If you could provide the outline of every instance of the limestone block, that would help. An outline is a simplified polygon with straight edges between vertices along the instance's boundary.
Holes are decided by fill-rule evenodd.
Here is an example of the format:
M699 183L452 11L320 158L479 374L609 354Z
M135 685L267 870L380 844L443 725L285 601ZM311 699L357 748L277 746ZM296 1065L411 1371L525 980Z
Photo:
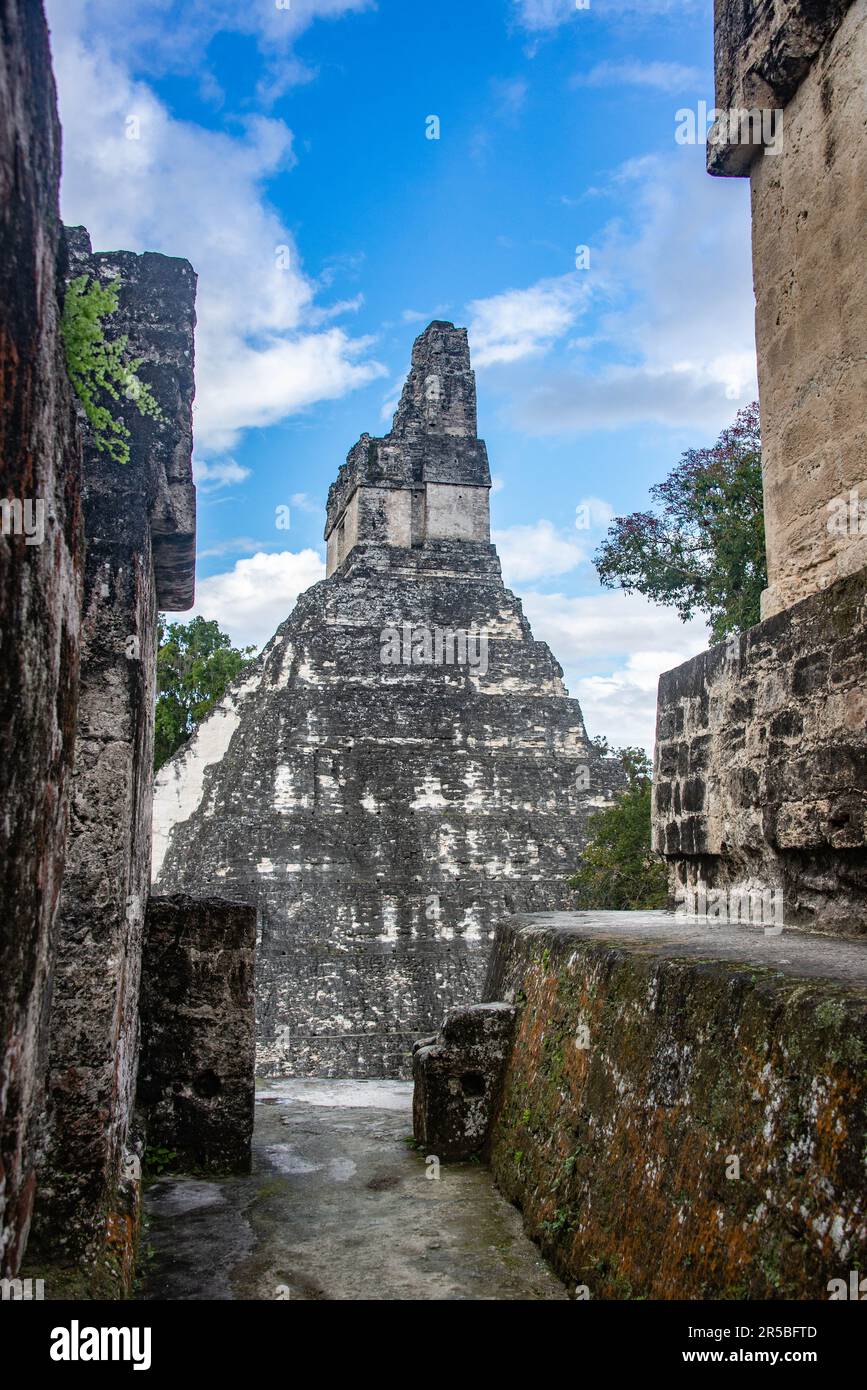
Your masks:
M444 1160L467 1159L484 1149L506 1059L509 1053L516 1012L512 1006L497 1002L467 1007L449 1012L437 1037L417 1043L413 1050L413 1074L414 1082L413 1115L415 1139L428 1154Z

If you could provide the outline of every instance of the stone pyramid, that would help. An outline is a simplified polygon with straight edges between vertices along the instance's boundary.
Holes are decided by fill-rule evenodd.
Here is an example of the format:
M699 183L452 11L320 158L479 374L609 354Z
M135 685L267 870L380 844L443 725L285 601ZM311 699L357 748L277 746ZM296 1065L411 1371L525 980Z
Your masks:
M155 798L155 892L213 892L258 903L261 922L258 955L259 1066L268 1075L408 1076L411 1037L437 1027L446 1009L478 998L494 927L508 913L568 908L574 899L567 882L584 841L586 818L623 784L618 765L591 748L578 704L564 690L561 670L546 644L534 640L517 598L505 587L489 528L490 475L485 444L476 435L476 391L465 330L434 321L418 339L392 430L384 439L361 436L330 490L326 515L327 577L304 593L264 650L158 776Z

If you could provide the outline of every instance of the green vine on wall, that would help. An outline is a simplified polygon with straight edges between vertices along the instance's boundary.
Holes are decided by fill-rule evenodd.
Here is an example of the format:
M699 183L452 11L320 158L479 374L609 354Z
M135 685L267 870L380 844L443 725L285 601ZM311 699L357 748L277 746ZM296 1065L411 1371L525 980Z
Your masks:
M141 415L161 420L162 413L150 389L136 374L143 359L124 360L128 339L127 334L110 341L105 338L103 320L117 311L120 286L119 279L104 284L83 275L70 281L65 294L61 330L69 376L92 430L93 442L98 450L109 455L116 463L127 464L130 458L129 431L123 420L115 417L100 398L106 396L118 401L123 396L133 401Z

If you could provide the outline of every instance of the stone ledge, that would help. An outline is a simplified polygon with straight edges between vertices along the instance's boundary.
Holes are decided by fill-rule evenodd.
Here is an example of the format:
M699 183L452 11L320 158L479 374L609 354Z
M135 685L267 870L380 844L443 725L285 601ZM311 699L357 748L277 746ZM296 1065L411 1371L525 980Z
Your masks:
M714 26L717 109L783 108L791 100L811 66L840 25L854 0L756 0L748 5L742 0L716 0ZM716 176L747 177L761 145L720 144L708 146L708 172Z
M486 992L519 1008L515 1037L490 1135L491 1165L502 1191L522 1208L526 1227L570 1286L584 1285L590 1298L720 1299L828 1298L827 1282L863 1265L867 1249L863 1167L867 1122L867 945L789 932L770 939L753 929L678 922L669 914L562 914L515 917L499 932Z

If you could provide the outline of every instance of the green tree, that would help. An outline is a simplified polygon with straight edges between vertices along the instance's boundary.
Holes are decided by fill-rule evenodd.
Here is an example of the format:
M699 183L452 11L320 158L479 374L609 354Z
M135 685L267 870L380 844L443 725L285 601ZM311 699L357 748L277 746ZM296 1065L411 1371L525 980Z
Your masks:
M579 870L569 881L578 891L577 907L582 910L647 910L664 907L668 899L668 877L666 865L653 855L651 847L651 805L652 789L650 761L643 749L632 747L612 749L603 737L593 740L600 754L618 756L627 776L627 787L612 806L595 813L588 820L589 839L582 856Z
M117 311L120 280L105 284L82 275L69 282L65 295L61 328L68 374L91 427L93 441L97 449L121 464L129 462L129 431L123 420L115 417L106 404L106 397L118 401L122 394L133 401L141 415L158 419L162 418L160 409L148 386L139 379L137 373L143 359L124 360L129 336L122 335L110 341L105 339L103 320Z
M167 623L161 614L158 621L157 690L154 763L156 771L188 739L196 727L222 697L230 683L249 662L256 648L235 649L216 621L207 621L198 616L187 623Z
M734 424L723 432L714 447L687 451L665 481L650 489L655 509L616 518L594 559L603 585L640 593L661 604L674 607L685 622L697 612L706 614L715 642L746 629L760 620L759 599L767 581L763 508L759 408L755 402L739 412Z

